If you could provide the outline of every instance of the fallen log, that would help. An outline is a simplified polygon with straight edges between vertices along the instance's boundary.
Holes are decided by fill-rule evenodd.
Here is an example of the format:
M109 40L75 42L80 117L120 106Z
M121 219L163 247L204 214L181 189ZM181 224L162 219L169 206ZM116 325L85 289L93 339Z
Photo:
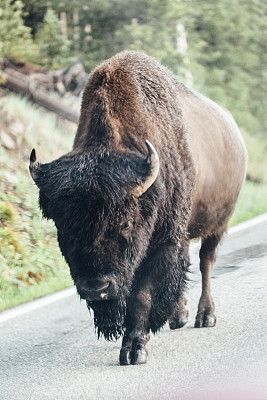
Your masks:
M35 73L43 73L41 74L49 73L49 70L39 65L29 62L25 62L17 61L11 58L7 57L4 57L1 62L2 68L10 68L16 71L27 75Z
M49 70L39 65L28 62L22 62L16 61L11 58L4 58L0 63L2 70L9 69L28 76L31 80L35 82L36 86L41 86L46 91L59 93L62 96L68 93L74 96L80 96L81 93L88 79L88 74L84 70L82 62L78 60L74 62L66 68L61 70Z
M47 91L42 88L42 79L37 79L39 74L35 73L28 75L19 72L11 68L6 67L2 64L0 67L0 84L11 90L26 96L38 104L68 120L77 123L79 119L79 112L74 109L68 104L64 102L64 98L57 96L53 91L52 95ZM73 96L73 100L77 99L77 104L79 101L77 97ZM49 79L49 76L43 74L46 79Z

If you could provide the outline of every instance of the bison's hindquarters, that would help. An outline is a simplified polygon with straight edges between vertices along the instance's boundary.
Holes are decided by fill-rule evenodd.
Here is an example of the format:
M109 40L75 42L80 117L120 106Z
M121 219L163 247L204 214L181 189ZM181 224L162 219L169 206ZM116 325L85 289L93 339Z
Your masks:
M247 163L247 155L244 143L238 128L230 113L208 99L196 93L185 93L183 97L182 106L185 125L187 130L196 171L196 181L193 199L192 213L188 230L191 238L200 237L202 242L200 253L200 268L202 276L202 293L200 299L195 323L195 327L210 327L215 325L214 304L210 291L210 275L215 259L216 248L227 229L228 222L233 212L237 199L245 178Z

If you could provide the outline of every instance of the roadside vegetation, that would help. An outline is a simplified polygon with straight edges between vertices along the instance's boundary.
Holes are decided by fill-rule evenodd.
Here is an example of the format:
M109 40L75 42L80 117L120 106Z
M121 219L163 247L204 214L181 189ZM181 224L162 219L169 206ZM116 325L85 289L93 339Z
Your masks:
M235 210L230 222L231 226L249 219L260 214L267 212L267 139L267 135L255 135L242 131L247 148L249 157L247 179L242 190Z
M38 157L45 162L59 156L71 148L75 126L68 123L59 122L56 116L34 106L24 99L14 95L0 97L1 138L0 157L0 310L16 305L69 286L72 284L68 269L58 248L55 228L51 222L43 219L38 208L38 191L33 182L28 171L30 150L35 147Z
M142 51L154 57L169 68L184 82L208 96L230 110L242 131L249 153L248 177L229 225L241 222L267 211L267 76L266 72L267 56L267 4L258 0L242 0L235 2L228 0L218 2L203 0L131 0L61 0L39 0L0 0L0 62L3 57L10 57L18 61L37 63L49 69L61 69L81 58L88 73L103 60L124 49ZM49 162L70 149L75 131L75 126L60 119L18 96L1 90L0 95L0 310L16 305L72 285L68 270L58 248L55 228L52 223L43 219L38 208L38 191L34 185L28 172L29 156L32 148L36 148L38 159ZM5 79L0 71L0 85Z

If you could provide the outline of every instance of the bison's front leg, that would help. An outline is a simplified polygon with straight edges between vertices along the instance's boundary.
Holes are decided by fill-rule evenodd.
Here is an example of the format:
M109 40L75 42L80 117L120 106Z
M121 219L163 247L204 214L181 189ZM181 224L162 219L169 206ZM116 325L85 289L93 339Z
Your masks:
M146 363L147 357L147 351L145 347L149 339L149 325L148 327L149 314L151 307L151 296L148 289L144 289L132 293L128 300L126 322L126 330L124 336L120 353L120 365L128 365L132 364L134 365Z
M145 346L149 339L149 335L150 330L154 333L158 331L177 310L177 303L183 296L188 268L188 261L183 248L172 244L166 244L153 254L153 256L147 259L127 301L127 309L125 325L126 329L120 354L120 364L122 365L146 363L147 357L147 352Z

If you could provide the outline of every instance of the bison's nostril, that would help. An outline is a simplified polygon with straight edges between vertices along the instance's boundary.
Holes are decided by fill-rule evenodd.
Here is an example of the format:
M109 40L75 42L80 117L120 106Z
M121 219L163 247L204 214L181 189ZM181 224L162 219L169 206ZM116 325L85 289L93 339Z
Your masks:
M93 289L96 291L103 291L109 287L110 286L110 282L104 282L106 283L100 282L99 283L99 284L94 285Z
M108 298L110 292L112 291L113 285L111 281L105 281L100 279L90 280L85 279L85 280L76 283L77 288L79 295L80 293L81 298L88 299L103 299L103 300Z

